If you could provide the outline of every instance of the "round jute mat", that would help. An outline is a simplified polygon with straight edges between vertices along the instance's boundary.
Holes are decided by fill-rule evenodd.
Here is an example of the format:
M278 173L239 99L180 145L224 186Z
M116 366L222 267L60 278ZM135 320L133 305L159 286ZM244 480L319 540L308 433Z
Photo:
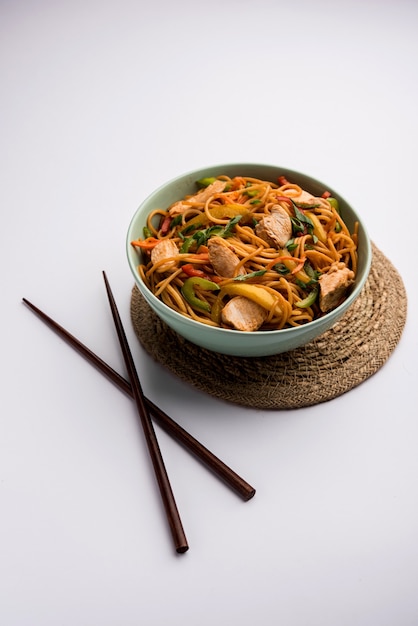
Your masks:
M291 409L304 407L328 401L352 389L374 374L387 360L397 345L406 322L407 298L403 282L396 269L373 243L373 257L370 274L360 295L341 320L317 339L302 347L286 353L265 357L234 357L210 352L183 339L156 316L135 286L131 295L131 317L136 336L146 351L157 361L184 381L213 396L239 405L261 409Z

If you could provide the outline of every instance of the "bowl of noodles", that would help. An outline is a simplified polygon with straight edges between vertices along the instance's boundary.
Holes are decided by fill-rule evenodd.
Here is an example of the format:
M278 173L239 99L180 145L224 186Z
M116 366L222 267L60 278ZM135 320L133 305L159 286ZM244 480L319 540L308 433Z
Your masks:
M289 351L308 343L335 325L360 294L369 273L371 262L371 243L363 223L352 207L330 186L304 174L279 166L243 163L212 166L186 173L162 185L142 202L132 218L127 234L126 247L129 265L140 293L156 315L181 337L203 348L223 354L246 357L262 357Z

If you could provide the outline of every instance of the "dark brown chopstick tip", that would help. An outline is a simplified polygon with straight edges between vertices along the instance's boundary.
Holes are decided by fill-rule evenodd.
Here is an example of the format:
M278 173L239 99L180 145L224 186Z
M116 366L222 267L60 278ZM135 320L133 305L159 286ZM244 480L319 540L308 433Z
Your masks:
M144 396L136 368L115 300L105 272L103 270L103 276L116 331L118 336L121 349L124 358L140 420L157 481L174 542L176 551L182 553L189 548L168 476L151 419L145 396Z
M247 501L251 499L255 496L257 490L253 489L249 491L248 491L245 497L244 498L245 501Z

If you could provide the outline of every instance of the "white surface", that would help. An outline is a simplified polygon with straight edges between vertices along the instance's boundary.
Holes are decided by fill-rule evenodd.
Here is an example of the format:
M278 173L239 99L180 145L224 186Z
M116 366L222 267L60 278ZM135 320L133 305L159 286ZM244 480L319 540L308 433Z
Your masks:
M1 137L1 306L0 529L0 623L6 626L220 625L263 626L415 626L418 622L418 518L416 262L416 217L418 9L417 2L297 2L250 1L176 2L9 0L0 5ZM402 339L391 358L377 374L344 396L323 405L297 411L263 412L228 405L182 384L142 352L130 326L129 305L132 282L123 242L130 219L141 200L164 181L192 168L231 160L282 164L328 182L364 215L373 240L401 273L408 293L409 315ZM101 277L104 268L113 288L147 395L257 488L256 498L245 504L157 428L157 432L191 548L185 555L175 555L132 403L35 317L20 301L25 296L51 315L121 372L125 373Z

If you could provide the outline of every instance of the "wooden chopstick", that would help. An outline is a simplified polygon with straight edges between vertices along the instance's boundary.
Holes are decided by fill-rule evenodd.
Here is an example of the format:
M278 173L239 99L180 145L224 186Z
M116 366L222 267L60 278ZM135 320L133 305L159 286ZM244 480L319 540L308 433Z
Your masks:
M146 403L155 421L174 439L192 453L246 502L255 495L255 488L253 487L222 461L150 400L145 397ZM66 341L117 386L120 390L133 397L132 387L128 381L78 339L44 312L24 297L23 302L35 313L53 330Z
M122 323L112 291L105 272L103 272L104 279L110 306L124 359L127 368L135 402L137 407L146 441L167 517L177 553L185 553L189 548L171 486L150 416L137 372Z

